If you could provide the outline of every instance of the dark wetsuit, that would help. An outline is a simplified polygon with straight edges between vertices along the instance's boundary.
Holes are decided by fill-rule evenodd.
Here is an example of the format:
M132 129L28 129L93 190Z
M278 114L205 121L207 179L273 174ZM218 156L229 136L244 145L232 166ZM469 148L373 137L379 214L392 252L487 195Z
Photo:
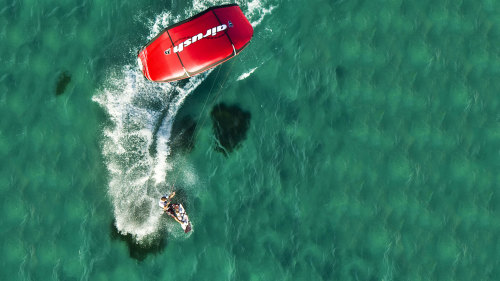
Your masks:
M175 209L174 204L170 204L167 209L167 212L175 217L176 217L175 213Z

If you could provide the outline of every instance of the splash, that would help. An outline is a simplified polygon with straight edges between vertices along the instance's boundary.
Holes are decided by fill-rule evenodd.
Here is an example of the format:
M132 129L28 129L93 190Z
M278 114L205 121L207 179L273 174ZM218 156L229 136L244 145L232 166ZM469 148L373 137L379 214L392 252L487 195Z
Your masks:
M272 12L276 7L277 6L272 6L266 7L258 0L253 0L245 4L247 12L244 11L245 15L249 18L251 24L254 28L260 24L263 20L265 16L272 13Z
M245 79L251 75L258 67L254 67L256 68L253 68L239 76L237 79L237 81L239 81Z
M104 128L102 148L110 178L108 192L112 202L116 225L119 232L123 234L130 234L139 242L155 235L162 226L161 221L162 213L157 204L158 198L165 193L173 181L168 179L167 175L173 168L174 163L169 162L168 157L170 153L169 141L174 119L185 98L199 86L212 71L209 71L178 83L156 83L145 80L137 65L127 65L110 72L103 86L93 98L109 115L111 125ZM196 14L211 6L223 4L223 1L203 1L195 0L189 10L175 16L169 11L163 12L151 20L139 20L150 26L147 40L151 39L169 25L178 21ZM267 13L258 0L240 4L245 14L247 8L251 7L249 14L252 25L260 23ZM197 178L195 171L189 169L188 173L179 173L186 177L185 182L190 185L195 185ZM169 224L166 231L175 232ZM142 45L131 51L132 56Z
M198 87L208 74L203 74L190 79L188 83L182 86L175 84L158 84L147 81L137 67L127 66L109 77L107 87L95 96L93 100L101 105L108 113L113 125L104 129L103 152L110 175L109 192L113 205L117 229L124 234L130 233L140 240L158 229L161 215L157 203L158 197L167 190L166 175L168 171L172 169L172 163L166 162L170 151L168 144L175 115L187 96Z

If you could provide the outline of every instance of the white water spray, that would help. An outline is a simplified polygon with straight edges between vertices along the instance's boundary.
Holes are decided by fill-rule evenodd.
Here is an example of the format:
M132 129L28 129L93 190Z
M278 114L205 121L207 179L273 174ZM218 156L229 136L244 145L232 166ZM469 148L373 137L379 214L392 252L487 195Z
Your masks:
M157 204L158 199L169 187L172 182L167 181L167 174L172 168L173 163L168 163L167 158L170 153L169 140L174 119L185 98L199 86L211 71L206 72L189 79L188 83L156 83L146 80L137 65L127 65L109 75L104 86L93 98L108 114L112 124L103 130L103 153L110 176L108 191L113 205L116 227L123 234L132 234L138 242L158 231L162 213ZM175 17L169 12L164 12L157 16L154 21L146 21L150 27L149 41L170 24L198 13L211 6L223 4L223 1L201 1L197 0L193 2L193 9ZM240 4L242 10L249 9L249 18L254 28L272 8L262 9L258 0L254 0L249 3ZM191 170L188 182L194 185L195 176ZM130 52L134 54L141 46Z

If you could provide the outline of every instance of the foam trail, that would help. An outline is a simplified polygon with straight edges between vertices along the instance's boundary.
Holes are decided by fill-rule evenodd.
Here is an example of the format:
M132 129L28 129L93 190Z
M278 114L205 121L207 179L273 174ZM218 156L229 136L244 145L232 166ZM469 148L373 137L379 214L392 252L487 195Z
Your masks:
M174 167L166 160L170 153L169 140L174 119L185 98L199 86L211 71L206 72L189 79L188 82L170 83L156 83L148 81L144 78L137 65L126 65L112 72L107 78L105 84L93 98L108 114L112 124L103 130L102 150L110 176L108 193L112 201L116 227L123 234L131 234L140 242L156 233L160 227L160 220L162 213L157 204L158 199L172 183L167 181L167 173ZM174 17L171 12L163 12L152 21L146 20L150 29L149 40L170 24L191 16L211 6L223 4L223 1L193 1L192 9ZM258 24L267 13L258 0L254 0L247 4L240 4L244 12L250 6L249 18L252 24ZM135 55L140 46L130 52ZM191 179L196 179L195 174Z
M170 152L168 142L175 115L186 97L203 81L207 74L203 74L193 78L185 85L181 87L176 84L158 84L146 81L138 68L126 66L121 71L108 78L109 85L92 99L97 102L108 112L114 127L104 129L103 151L110 174L109 194L113 203L117 229L121 232L133 234L139 241L151 234L156 232L162 214L157 205L157 198L167 189L166 174L172 167L166 160Z
M256 67L249 70L249 71L244 73L237 78L237 82L238 81L245 79L251 75L258 67Z
M249 2L247 2L245 6L247 11L243 10L246 16L248 17L251 24L254 28L260 24L266 15L271 14L272 12L276 7L277 6L264 7L260 0L253 0ZM243 7L244 6L240 4L240 6L242 6Z

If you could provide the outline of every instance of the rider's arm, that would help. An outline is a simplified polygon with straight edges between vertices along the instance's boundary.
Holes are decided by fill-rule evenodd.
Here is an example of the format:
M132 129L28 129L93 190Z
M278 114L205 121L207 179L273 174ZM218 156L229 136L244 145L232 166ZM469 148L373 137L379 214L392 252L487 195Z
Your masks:
M167 211L166 212L167 214L173 218L179 223L182 224L181 220L180 222L179 220L176 216L171 213Z
M168 200L172 199L175 195L175 191L174 191L169 195Z

